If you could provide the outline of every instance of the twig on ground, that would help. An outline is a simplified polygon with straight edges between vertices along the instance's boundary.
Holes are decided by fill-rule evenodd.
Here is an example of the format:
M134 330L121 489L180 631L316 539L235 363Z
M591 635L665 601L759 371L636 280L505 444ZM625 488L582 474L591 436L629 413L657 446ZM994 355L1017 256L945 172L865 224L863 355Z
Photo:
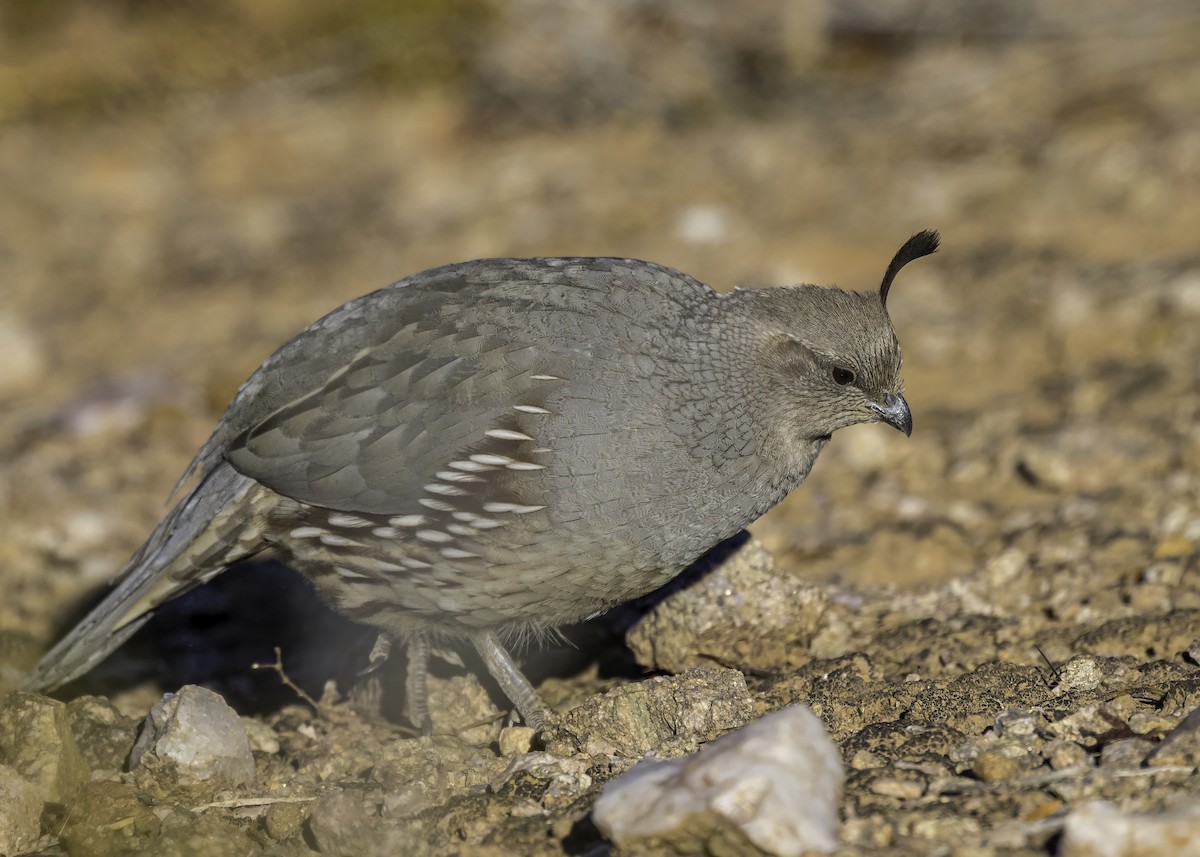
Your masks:
M317 796L282 796L270 797L260 796L229 799L220 801L216 801L192 807L191 810L197 812L212 809L231 809L289 803L301 803L315 801Z
M274 647L275 659L274 664L264 664L256 662L250 665L252 669L274 669L280 677L283 684L289 688L302 700L313 708L314 712L321 714L322 710L319 704L287 675L282 664L281 647Z

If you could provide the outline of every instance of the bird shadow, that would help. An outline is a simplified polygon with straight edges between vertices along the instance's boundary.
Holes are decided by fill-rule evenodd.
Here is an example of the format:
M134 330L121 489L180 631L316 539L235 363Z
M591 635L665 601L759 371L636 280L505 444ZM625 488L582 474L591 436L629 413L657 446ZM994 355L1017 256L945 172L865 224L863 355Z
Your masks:
M276 560L243 562L206 584L164 604L129 641L89 673L55 694L67 698L84 694L111 694L149 683L171 691L186 684L199 684L218 692L241 713L265 715L297 700L296 691L283 684L276 669L251 669L252 665L275 665L277 647L289 680L316 699L331 679L344 692L357 686L377 632L348 620L331 610L302 576ZM524 649L521 668L536 685L549 678L571 677L595 669L598 679L638 680L657 673L640 665L625 643L625 633L660 602L704 577L748 539L744 531L720 543L661 588L593 619L562 627L553 637ZM403 657L392 657L372 679L380 682L380 712L386 719L400 722L403 702ZM461 673L463 669L433 658L430 673L441 678ZM468 667L481 676L487 676L472 654L464 651ZM67 629L106 594L99 593L66 625ZM486 680L496 704L506 707L502 694Z
M172 691L186 684L200 684L219 693L242 714L267 714L297 700L296 692L282 683L276 669L252 669L253 664L274 666L278 647L288 678L308 694L318 699L330 679L347 688L365 662L375 635L372 630L348 621L328 608L301 575L277 561L243 562L209 582L158 607L153 617L117 651L86 675L62 689L59 695L67 697L88 693L108 695L148 683Z

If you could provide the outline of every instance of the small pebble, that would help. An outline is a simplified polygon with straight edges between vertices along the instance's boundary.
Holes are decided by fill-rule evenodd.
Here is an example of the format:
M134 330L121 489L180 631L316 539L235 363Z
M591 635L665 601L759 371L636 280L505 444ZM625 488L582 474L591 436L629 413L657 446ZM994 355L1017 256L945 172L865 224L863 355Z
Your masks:
M1044 752L1047 759L1052 769L1060 770L1083 767L1089 764L1090 755L1087 749L1075 742L1062 739L1056 739L1049 744Z
M1100 762L1101 767L1134 768L1140 767L1143 762L1154 748L1154 744L1146 739L1138 738L1128 738L1105 744L1101 749Z
M914 799L922 797L926 790L925 784L916 780L891 777L883 777L872 782L869 789L874 794L902 799Z
M533 738L536 733L534 729L524 726L511 726L502 729L499 736L498 743L499 751L502 756L509 756L530 752Z
M987 749L980 753L975 759L972 765L972 771L981 780L987 782L1016 779L1025 773L1028 767L1019 757L1014 757L994 749Z
M323 854L338 855L348 857L372 853L373 843L378 833L371 828L379 822L368 811L362 794L356 791L339 790L327 794L313 804L309 824L309 831L318 850Z
M1176 725L1148 755L1145 759L1146 765L1158 767L1165 766L1176 766L1193 767L1200 766L1200 708L1197 708Z
M274 840L281 841L288 838L300 830L306 820L309 808L306 803L294 802L285 802L271 805L265 813L264 823L267 834Z

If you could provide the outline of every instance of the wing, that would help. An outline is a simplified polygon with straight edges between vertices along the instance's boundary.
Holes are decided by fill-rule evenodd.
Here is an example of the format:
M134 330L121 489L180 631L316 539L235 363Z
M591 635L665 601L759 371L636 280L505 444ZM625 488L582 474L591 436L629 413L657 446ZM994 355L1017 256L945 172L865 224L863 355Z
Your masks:
M706 287L669 269L630 260L574 259L570 260L485 260L429 271L343 306L282 347L245 385L197 462L223 455L238 471L286 496L318 506L348 512L389 514L414 508L454 461L462 471L478 456L489 471L521 440L522 455L500 469L505 480L515 483L541 467L535 455L548 452L552 439L544 435L558 410L554 400L573 379L591 384L606 371L621 371L630 335L640 340L659 325L651 308L676 302L659 300L664 286L687 299Z
M451 458L468 459L471 454L484 454L490 432L521 432L522 406L544 410L545 397L558 382L550 379L569 377L550 353L482 334L471 328L455 328L436 318L406 325L395 341L360 351L350 363L306 395L282 407L232 441L226 456L236 469L284 495L318 506L345 511L388 513L412 507L437 470L446 468Z

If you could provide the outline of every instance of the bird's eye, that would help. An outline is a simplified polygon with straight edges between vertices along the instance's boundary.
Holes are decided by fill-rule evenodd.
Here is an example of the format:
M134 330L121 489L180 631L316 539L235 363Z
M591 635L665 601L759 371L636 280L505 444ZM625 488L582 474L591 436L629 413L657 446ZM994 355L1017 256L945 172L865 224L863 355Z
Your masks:
M847 368L839 366L835 366L832 370L832 377L835 383L842 386L850 384L855 380L855 373L851 370Z

